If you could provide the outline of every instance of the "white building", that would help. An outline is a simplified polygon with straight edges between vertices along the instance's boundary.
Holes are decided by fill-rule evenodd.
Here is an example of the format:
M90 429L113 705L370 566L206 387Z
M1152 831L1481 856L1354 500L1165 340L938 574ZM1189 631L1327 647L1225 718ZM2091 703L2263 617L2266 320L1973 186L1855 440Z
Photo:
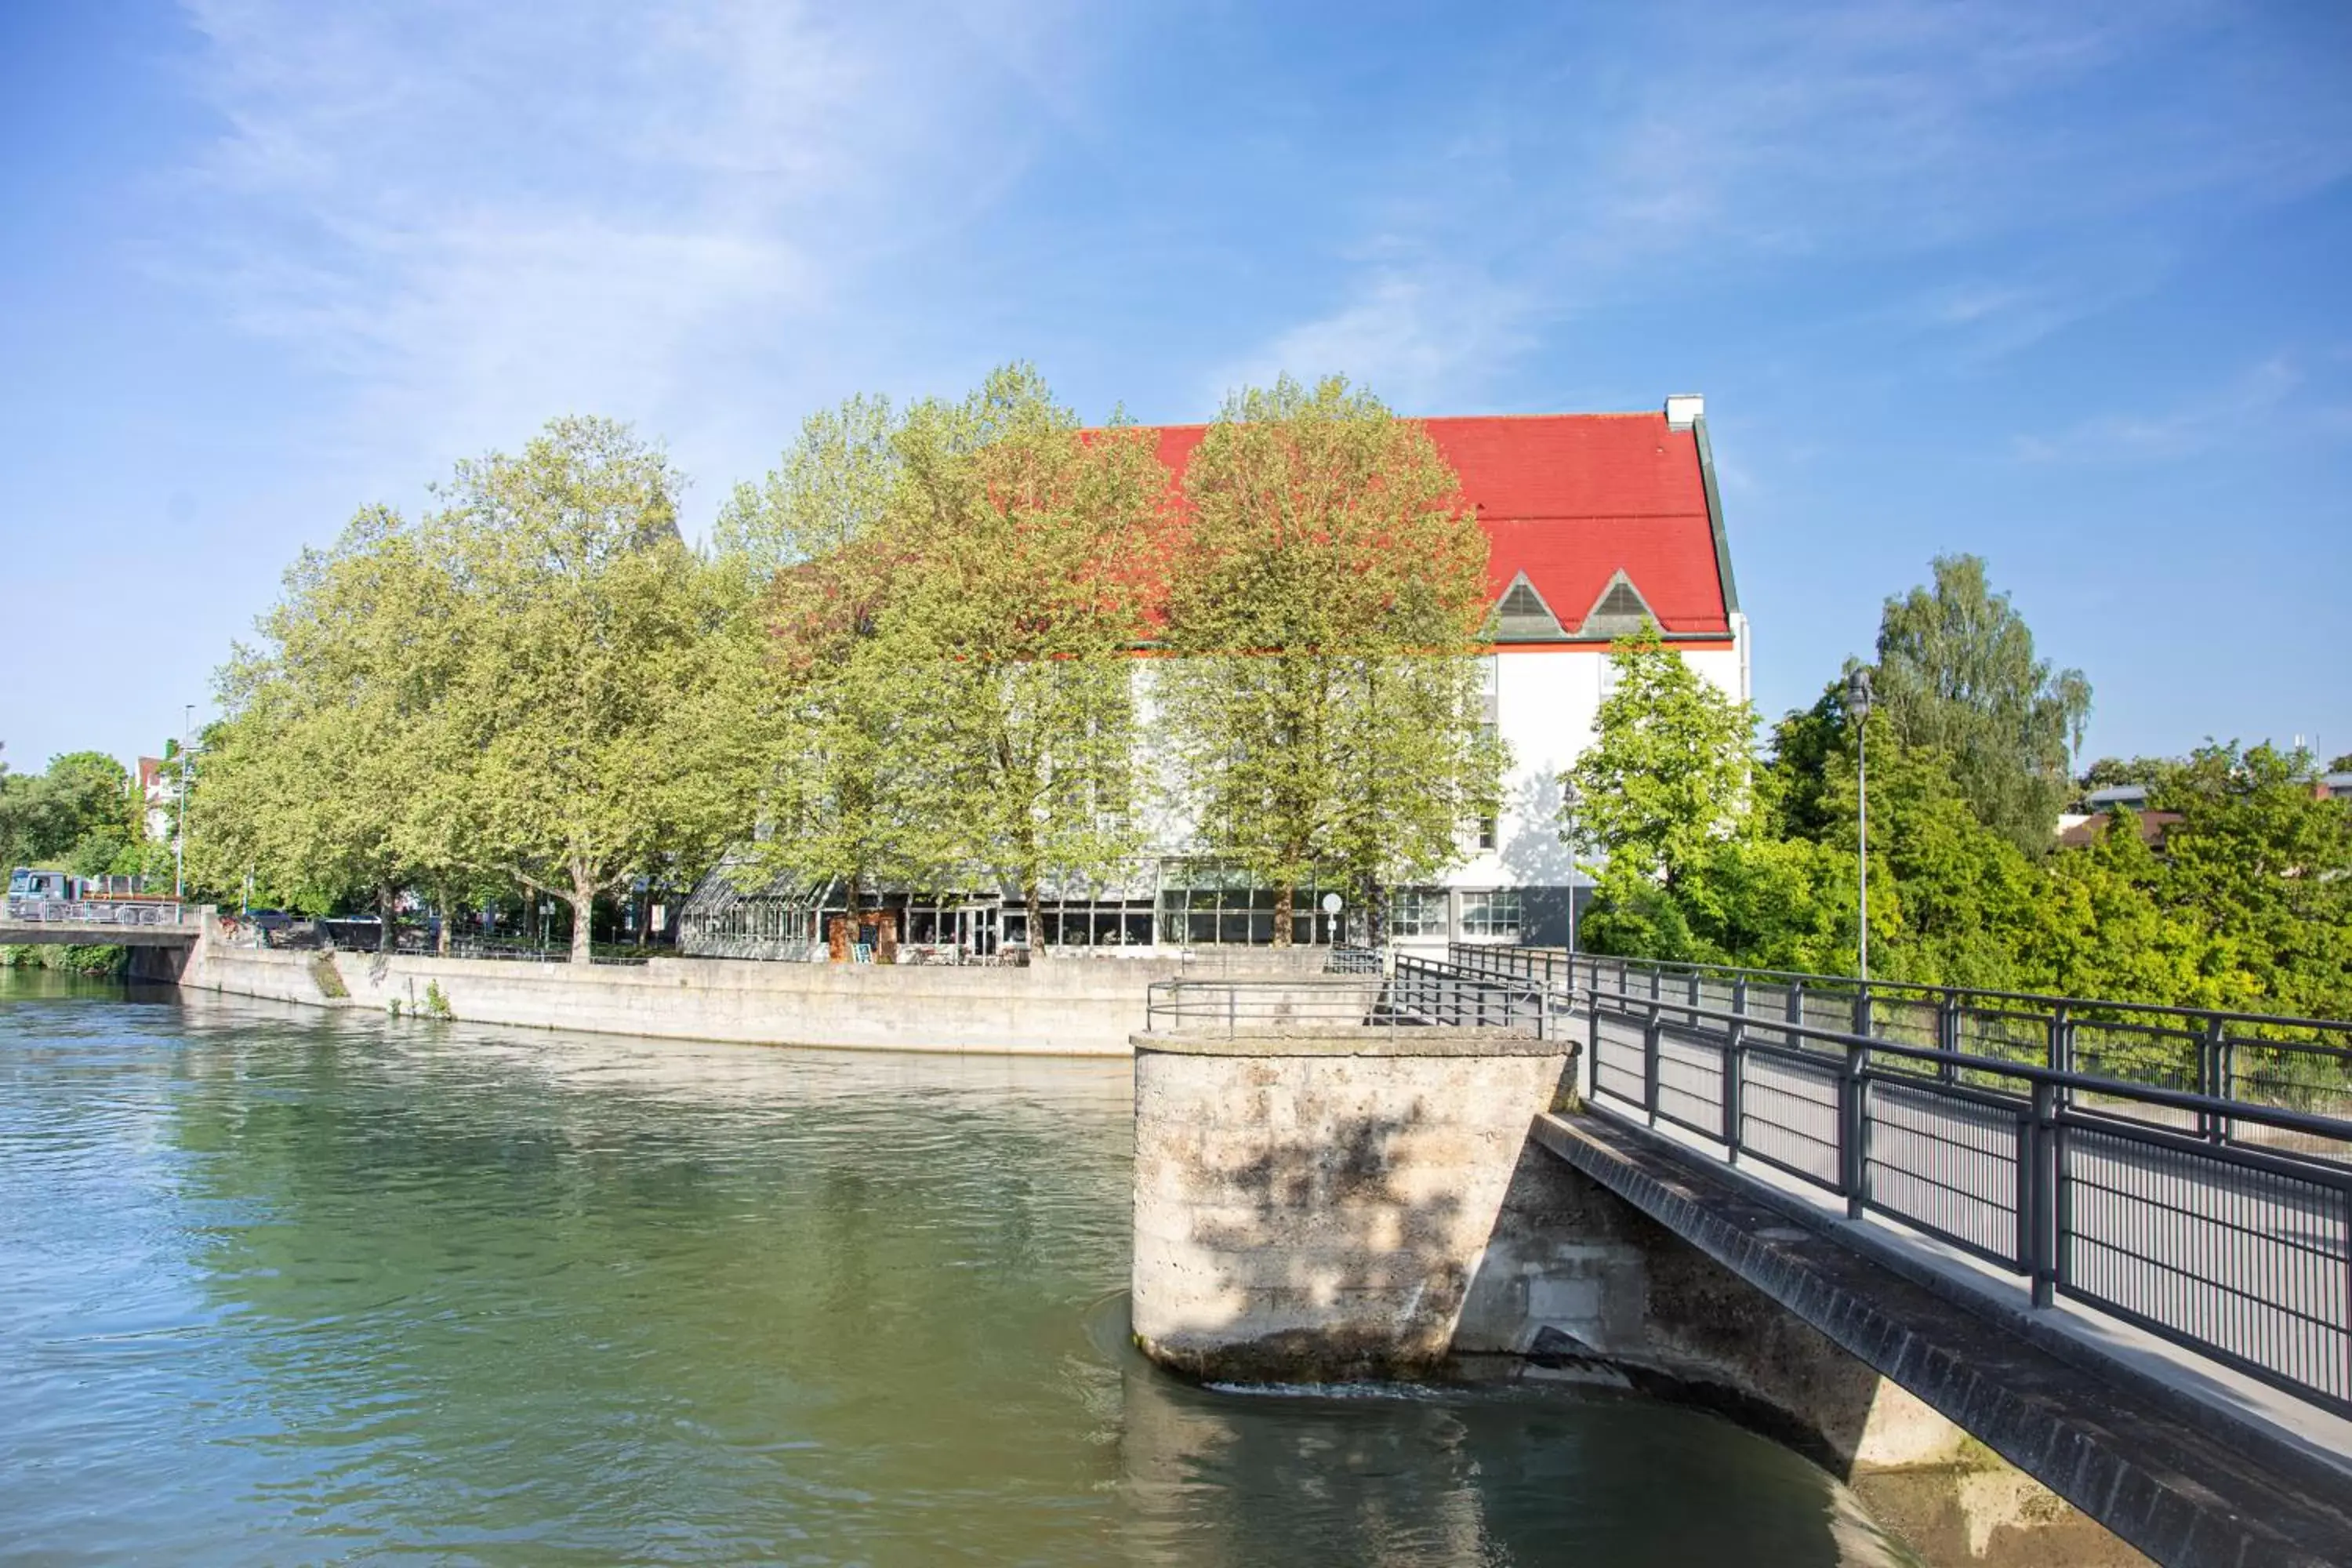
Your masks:
M137 783L142 797L142 818L145 837L152 843L170 843L177 833L175 814L179 795L177 771L168 760L143 756L138 758Z
M1391 936L1410 945L1441 945L1448 940L1564 943L1574 879L1559 829L1559 775L1589 743L1611 670L1610 644L1650 620L1701 675L1740 701L1749 699L1749 635L1738 604L1701 398L1677 395L1654 413L1431 418L1423 423L1454 469L1489 540L1496 651L1486 658L1493 720L1512 757L1498 819L1465 829L1465 859L1439 881L1393 893ZM1211 861L1168 847L1129 881L1047 909L1047 946L1163 950L1270 941L1272 897ZM827 899L738 895L714 877L689 901L680 926L687 951L783 956L807 948ZM901 940L982 951L1030 938L1019 899L989 892L929 903L897 899ZM1163 427L1159 455L1179 475L1206 426ZM1296 941L1329 942L1333 924L1317 912L1296 922ZM1298 891L1301 914L1314 909L1320 889Z

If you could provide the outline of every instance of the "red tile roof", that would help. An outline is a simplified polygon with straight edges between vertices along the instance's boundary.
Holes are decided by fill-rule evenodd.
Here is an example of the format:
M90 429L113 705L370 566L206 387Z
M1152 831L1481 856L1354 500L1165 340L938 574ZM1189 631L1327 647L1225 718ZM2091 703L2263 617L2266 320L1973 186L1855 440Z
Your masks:
M1498 600L1521 571L1571 636L1599 600L1614 574L1622 569L1669 634L1727 634L1729 626L1695 430L1670 429L1663 413L1427 418L1422 422L1454 470L1490 541L1489 588ZM1183 425L1158 430L1160 460L1179 474L1206 426Z

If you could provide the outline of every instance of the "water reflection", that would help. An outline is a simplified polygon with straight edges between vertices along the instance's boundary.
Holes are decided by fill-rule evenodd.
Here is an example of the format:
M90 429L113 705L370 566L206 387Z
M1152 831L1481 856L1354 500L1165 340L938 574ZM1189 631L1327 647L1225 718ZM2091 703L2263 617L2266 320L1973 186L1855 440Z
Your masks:
M1589 1391L1359 1389L1303 1392L1198 1390L1165 1376L1130 1352L1123 1367L1122 1471L1133 1561L1234 1565L1299 1562L1473 1565L1561 1563L1627 1564L1781 1563L1892 1564L1911 1562L1824 1474L1798 1458L1708 1417L1637 1398ZM1124 1324L1124 1301L1111 1300L1095 1310L1096 1338L1109 1351Z
M1426 1563L1874 1563L1890 1560L1843 1490L1795 1458L1706 1417L1635 1401L1465 1394L1438 1398L1276 1398L1197 1391L1152 1372L1123 1336L1130 1117L1125 1064L793 1052L413 1024L209 1000L161 1005L0 981L0 1560L273 1563L412 1553L448 1562Z

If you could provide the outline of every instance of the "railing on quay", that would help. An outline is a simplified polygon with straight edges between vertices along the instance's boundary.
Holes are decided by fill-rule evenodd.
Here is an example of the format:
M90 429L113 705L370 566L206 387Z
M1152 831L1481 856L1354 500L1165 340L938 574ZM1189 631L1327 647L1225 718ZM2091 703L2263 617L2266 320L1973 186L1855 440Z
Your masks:
M6 916L10 921L30 923L64 923L121 926L174 926L182 924L192 910L178 900L60 900L9 898L5 900Z
M1890 1218L2026 1279L2036 1308L2068 1297L2347 1415L2352 1413L2352 1121L1927 1047L1608 986L1584 992L1593 1104L1694 1133L1735 1163L1751 1160L1844 1200L1849 1216ZM2261 1136L2221 1141L2194 1131L2215 1124L2261 1130Z
M1477 973L1442 962L1399 956L1387 965L1293 977L1181 978L1154 982L1148 991L1147 1027L1155 1032L1222 1033L1228 1038L1256 1033L1295 1033L1348 1029L1489 1028L1549 1037L1554 1004L1539 986Z
M573 954L569 944L543 944L503 942L476 938L453 938L446 957L542 963L569 963ZM646 964L653 954L631 944L597 944L591 950L591 965L617 966L640 966ZM404 947L401 951L436 955L429 945L412 949Z
M1526 980L1566 995L1601 989L1740 1013L1754 1020L1834 1029L1895 1043L2091 1075L2241 1103L2352 1117L2352 1022L2204 1009L1602 956L1549 949L1455 943L1448 961L1478 972ZM2228 1125L2207 1119L2200 1130L2225 1138Z

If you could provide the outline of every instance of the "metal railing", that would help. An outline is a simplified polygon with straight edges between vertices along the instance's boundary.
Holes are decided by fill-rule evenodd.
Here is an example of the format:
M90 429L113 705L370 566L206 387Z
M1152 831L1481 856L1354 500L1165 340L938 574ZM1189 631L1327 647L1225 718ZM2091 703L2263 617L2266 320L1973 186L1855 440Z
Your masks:
M1603 989L1744 1014L1751 1017L1838 1030L1894 1043L2074 1072L2247 1104L2352 1117L2352 1022L2183 1007L1592 955L1551 949L1454 944L1448 960L1482 973L1527 980L1564 994ZM2206 1118L2200 1131L2226 1136L2227 1125Z
M1604 987L1584 991L1593 1104L1676 1127L1720 1148L1731 1162L1754 1161L1844 1200L1849 1216L1891 1218L2028 1279L2035 1307L2065 1297L2106 1312L2333 1410L2352 1415L2352 1121L2036 1065L1917 1046L1683 999ZM2213 1125L2260 1130L2260 1136L2220 1140L2198 1131Z
M1147 994L1147 1028L1155 1032L1207 1033L1234 1037L1250 1034L1314 1033L1355 1029L1486 1028L1549 1037L1554 1005L1539 986L1473 973L1445 963L1399 956L1385 973L1305 974L1297 977L1183 978L1154 982Z
M76 900L10 898L6 900L6 919L29 923L68 923L121 926L176 926L184 923L189 908L177 901L89 900Z

